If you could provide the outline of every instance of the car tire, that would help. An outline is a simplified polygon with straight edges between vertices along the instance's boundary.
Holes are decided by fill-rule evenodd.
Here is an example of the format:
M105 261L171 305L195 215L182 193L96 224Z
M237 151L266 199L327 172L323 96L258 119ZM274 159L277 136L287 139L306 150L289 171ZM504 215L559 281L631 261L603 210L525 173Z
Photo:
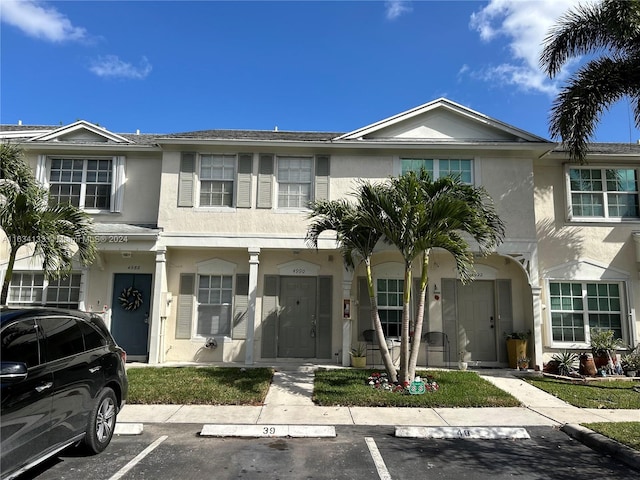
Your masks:
M89 454L96 454L102 452L109 444L113 435L116 422L117 408L117 400L114 391L110 388L106 387L100 393L97 398L89 418L83 445Z

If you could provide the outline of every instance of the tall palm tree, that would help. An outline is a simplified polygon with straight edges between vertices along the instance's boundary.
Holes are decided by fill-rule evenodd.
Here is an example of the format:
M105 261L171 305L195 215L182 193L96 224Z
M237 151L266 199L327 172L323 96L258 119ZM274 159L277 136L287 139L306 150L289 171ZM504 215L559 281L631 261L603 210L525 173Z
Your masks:
M440 248L452 254L461 280L466 283L471 280L473 269L473 256L469 242L465 237L474 239L481 254L487 254L501 242L504 236L504 224L498 216L493 202L484 188L479 188L463 184L459 178L445 177L432 181L428 173L423 168L419 173L413 172L392 179L385 189L379 189L365 200L379 205L381 214L373 218L373 226L382 233L384 240L396 246L403 258L405 265L399 382L408 382L414 379L422 332L430 252L434 248ZM410 307L414 260L421 255L422 263L419 293L418 310L414 321L410 322Z
M0 294L0 305L6 305L9 287L18 250L23 246L32 245L33 253L43 258L42 271L47 278L54 278L67 275L72 268L73 257L77 254L82 264L87 265L94 260L96 253L96 246L91 217L83 211L69 204L49 205L48 191L37 184L30 169L23 159L21 149L3 146L0 150L0 197L0 226L7 238L9 249L9 255L6 273Z
M635 125L640 128L640 0L605 0L600 3L579 5L561 17L545 39L540 59L541 66L552 79L559 73L562 67L572 59L584 55L597 55L571 76L554 101L550 115L550 132L553 137L560 137L567 148L571 159L584 164L588 149L588 143L602 114L614 103L624 97L630 98L634 113Z
M307 242L312 248L317 248L319 236L324 232L331 231L336 232L336 239L339 245L345 266L350 269L354 269L359 263L364 263L369 296L371 303L371 318L376 332L381 355L389 380L394 384L397 380L397 372L387 346L378 312L371 267L371 259L375 248L381 237L381 232L370 226L374 223L370 219L379 215L377 204L365 202L363 192L379 190L381 186L361 182L355 194L356 202L351 202L345 199L333 200L318 200L310 203L309 207L311 211L308 217L311 221L307 233Z

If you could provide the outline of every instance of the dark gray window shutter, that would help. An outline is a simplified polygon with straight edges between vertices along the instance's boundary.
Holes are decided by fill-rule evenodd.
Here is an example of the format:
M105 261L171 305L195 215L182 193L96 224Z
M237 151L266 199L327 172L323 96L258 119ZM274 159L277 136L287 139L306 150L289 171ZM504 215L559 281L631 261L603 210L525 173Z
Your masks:
M249 303L249 274L236 274L236 289L233 321L232 338L237 339L246 339L247 331L247 314Z
M180 164L178 194L178 207L194 207L195 172L196 154L192 152L182 152Z
M262 329L261 354L262 358L275 358L277 354L277 335L278 305L279 283L279 277L274 275L265 275L262 302Z
M511 279L496 279L498 302L498 320L497 324L500 332L514 332L513 321L512 292ZM508 358L506 346L506 342L499 342L499 359L503 362L508 362Z
M195 274L181 274L177 307L176 330L175 339L187 339L191 338L194 302Z
M258 178L257 208L272 208L273 201L272 197L274 169L274 154L260 154Z
M238 155L238 173L237 184L238 182L237 193L236 206L240 208L251 208L251 185L253 165L253 155L249 153L245 154L242 153Z
M442 319L444 327L443 329L449 339L449 346L452 359L457 359L459 346L456 326L457 316L457 293L456 280L454 279L441 279L441 286Z
M318 341L317 346L317 358L332 358L331 343L331 327L333 298L332 281L332 276L319 276L318 298L323 300L319 302L318 309L317 337Z
M329 198L330 163L330 157L327 155L316 155L315 182L315 200L328 200Z

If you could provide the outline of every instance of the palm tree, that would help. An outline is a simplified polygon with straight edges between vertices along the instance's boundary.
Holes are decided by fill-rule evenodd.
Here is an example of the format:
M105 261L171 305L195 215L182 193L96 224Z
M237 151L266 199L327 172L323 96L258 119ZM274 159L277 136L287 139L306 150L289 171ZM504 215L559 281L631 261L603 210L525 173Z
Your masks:
M42 256L43 262L42 270L47 279L66 275L71 271L73 258L77 254L82 264L89 265L96 256L96 246L91 217L83 211L69 204L49 205L48 191L37 184L30 169L23 159L21 149L3 144L0 153L0 198L0 227L5 233L9 246L9 258L0 296L0 305L6 305L9 287L18 250L23 246L32 245L34 255Z
M405 265L401 338L401 354L399 379L403 384L414 379L422 332L430 252L434 248L440 248L452 254L461 280L466 283L471 280L473 269L473 256L470 245L464 236L473 238L477 244L481 254L486 255L500 243L504 235L504 224L496 213L494 204L484 188L478 188L462 183L459 178L445 177L432 181L428 173L423 169L419 172L410 172L399 177L392 178L386 189L379 189L365 200L379 205L381 214L374 218L373 227L381 232L385 240L395 246L403 257ZM410 309L413 262L421 254L422 262L417 316L414 321L410 322Z
M602 114L614 103L624 97L629 97L634 111L635 125L640 128L640 0L605 0L598 4L590 3L578 6L568 11L551 30L545 39L540 59L541 68L553 79L564 65L574 58L583 55L601 54L588 62L571 76L554 101L550 115L550 132L553 137L560 137L567 148L571 159L584 164L588 149L588 143Z
M309 207L311 211L308 217L311 221L307 233L307 242L312 248L317 248L319 236L325 231L334 231L340 248L344 263L347 268L353 269L362 262L365 266L368 291L371 303L371 318L377 335L380 352L389 380L394 384L397 380L397 372L387 346L378 312L371 268L371 258L375 248L381 237L381 233L370 226L374 222L370 219L379 215L377 204L364 202L363 192L370 191L377 191L381 186L361 182L355 195L357 201L353 203L343 199L330 201L326 200L318 200L310 203Z

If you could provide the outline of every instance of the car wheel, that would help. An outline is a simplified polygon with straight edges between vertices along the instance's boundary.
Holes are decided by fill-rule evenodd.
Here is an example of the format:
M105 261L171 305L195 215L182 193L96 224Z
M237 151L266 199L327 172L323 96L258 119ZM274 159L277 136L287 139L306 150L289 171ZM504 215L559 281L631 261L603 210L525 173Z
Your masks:
M92 410L89 419L83 444L89 452L96 454L102 452L109 444L113 435L116 421L117 407L115 392L110 388L104 388L100 393Z

